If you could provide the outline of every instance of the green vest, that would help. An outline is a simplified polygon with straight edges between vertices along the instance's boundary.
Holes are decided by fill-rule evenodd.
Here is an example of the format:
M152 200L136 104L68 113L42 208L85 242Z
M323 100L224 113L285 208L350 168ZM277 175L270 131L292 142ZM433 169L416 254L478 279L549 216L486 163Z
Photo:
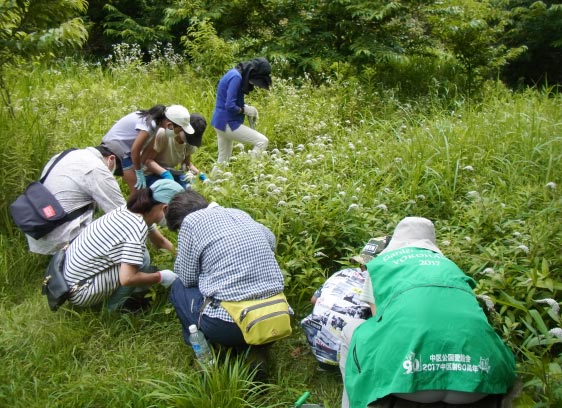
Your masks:
M475 281L466 275L451 261L442 255L425 249L407 247L381 254L366 265L372 281L378 312L354 331L347 360L345 383L352 407L366 407L369 403L392 393L409 393L425 390L451 390L492 394L502 394L508 391L515 378L515 357L489 324L472 291Z

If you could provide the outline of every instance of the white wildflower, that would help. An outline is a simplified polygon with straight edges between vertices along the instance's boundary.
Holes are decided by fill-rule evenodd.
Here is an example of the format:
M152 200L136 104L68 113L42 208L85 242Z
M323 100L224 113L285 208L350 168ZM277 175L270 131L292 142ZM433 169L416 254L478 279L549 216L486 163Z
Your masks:
M535 303L543 304L547 304L556 315L558 316L560 311L560 306L558 302L554 299L550 298L543 298L545 299L535 300Z
M311 200L311 196L307 195L303 196L302 199L303 201L307 201Z
M340 191L338 194L341 196L346 196L346 192L344 191Z
M276 204L279 206L286 206L287 203L285 201L281 200Z
M308 159L310 160L306 160L304 163L304 164L309 165L313 164L312 160Z
M357 201L358 199L358 197L354 195L350 198L354 201Z
M559 327L551 329L550 329L548 333L553 336L559 339L560 340L562 340L562 328L557 328Z
M273 149L272 149L271 153L274 154L278 154L280 153L279 149L275 148Z
M451 242L449 240L445 240L440 243L444 246L450 246Z
M553 190L557 188L557 186L555 182L549 182L544 186L547 188L549 188Z
M477 297L483 300L485 302L487 310L490 311L494 311L495 306L492 300L489 296L485 295L478 295Z
M384 204L380 204L376 206L376 208L381 210L386 211L388 210L388 207Z
M521 250L527 254L529 253L529 249L526 245L522 244L517 247L517 248Z
M400 157L397 157L394 159L395 163L400 163L404 160Z
M516 237L518 237L522 235L520 232L516 231L512 234Z
M464 238L467 242L471 242L472 241L471 237L467 236L464 237Z
M272 190L278 187L275 184L271 183L269 184L268 184L267 188L268 190Z
M231 172L224 172L223 175L225 178L229 178L233 176L233 173Z
M306 147L302 144L298 144L300 145L297 145L296 150L299 151L303 151L305 148Z
M468 165L464 167L463 170L470 171L474 171L474 170L473 166L469 165Z
M482 272L481 270L480 274L486 275L490 275L495 273L494 269L490 267L485 268Z
M313 253L313 257L317 258L320 257L328 257L327 255L320 251Z
M472 190L474 191L471 191L467 192L466 196L469 198L479 198L480 196L480 194L476 191Z
M348 211L359 208L359 205L354 203L355 204L350 204L350 206L349 206L347 211Z
M425 195L421 194L417 195L416 194L416 199L420 200L424 200L426 199Z
M351 142L350 141L348 145L351 150L355 150L355 145Z

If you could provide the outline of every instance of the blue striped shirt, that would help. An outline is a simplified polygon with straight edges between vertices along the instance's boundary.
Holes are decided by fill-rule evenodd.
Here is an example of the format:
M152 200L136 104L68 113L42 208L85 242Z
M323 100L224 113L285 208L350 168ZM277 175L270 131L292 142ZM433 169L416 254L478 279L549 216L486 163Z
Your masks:
M221 300L233 301L268 298L283 291L284 285L283 275L274 255L276 244L275 236L267 227L255 221L246 213L240 210L218 206L210 207L190 213L183 221L178 236L178 253L175 263L175 270L185 287L198 287L203 296ZM204 312L207 316L233 322L233 320L221 306L208 305Z

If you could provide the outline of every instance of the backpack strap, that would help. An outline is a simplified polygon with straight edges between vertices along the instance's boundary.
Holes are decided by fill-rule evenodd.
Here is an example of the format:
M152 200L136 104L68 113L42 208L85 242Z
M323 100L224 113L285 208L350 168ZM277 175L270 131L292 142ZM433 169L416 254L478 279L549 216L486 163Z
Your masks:
M45 174L39 181L40 183L44 183L45 180L48 175L51 171L54 166L65 156L72 151L76 150L76 148L69 148L58 155L58 156L54 161Z
M69 153L77 149L73 147L63 151L58 156L51 165L43 177L38 181L43 184L45 180L51 171L58 162L65 156ZM77 209L70 213L64 218L65 222L70 221L78 217L84 213L92 207L92 203L85 206Z

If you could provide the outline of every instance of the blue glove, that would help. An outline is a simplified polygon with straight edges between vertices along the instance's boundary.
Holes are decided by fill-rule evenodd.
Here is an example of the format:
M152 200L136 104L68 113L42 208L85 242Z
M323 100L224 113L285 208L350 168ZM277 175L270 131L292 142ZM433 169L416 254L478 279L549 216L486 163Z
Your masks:
M174 180L174 178L170 171L169 170L165 170L164 172L160 174L160 177L164 179Z
M136 178L137 180L135 186L136 189L146 188L146 181L143 168L139 170L135 170Z

